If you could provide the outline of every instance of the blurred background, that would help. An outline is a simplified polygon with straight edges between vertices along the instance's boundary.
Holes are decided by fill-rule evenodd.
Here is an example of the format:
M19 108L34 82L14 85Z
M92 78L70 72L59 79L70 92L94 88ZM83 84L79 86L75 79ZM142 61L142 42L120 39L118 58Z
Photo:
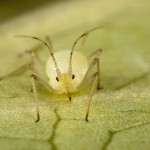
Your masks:
M1 1L0 2L0 22L7 20L10 18L14 17L18 15L20 15L25 12L28 11L30 11L48 3L55 4L53 3L57 3L61 1L66 1L64 0L28 0L24 1L16 0L3 0Z

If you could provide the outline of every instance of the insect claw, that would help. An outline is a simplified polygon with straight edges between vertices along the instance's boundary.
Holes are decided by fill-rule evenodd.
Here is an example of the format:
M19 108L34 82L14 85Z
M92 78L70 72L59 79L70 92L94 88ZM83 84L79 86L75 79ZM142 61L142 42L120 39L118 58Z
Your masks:
M69 100L71 101L71 96L69 96Z
M88 114L87 112L85 119L88 123L89 122L88 118Z
M67 95L70 101L71 101L72 97L71 99L71 94L67 89Z
M101 86L99 87L98 85L97 90L105 89L103 88L105 87Z
M37 118L36 123L38 123L40 119L38 119Z
M85 118L86 121L89 122L88 118Z
M36 122L37 124L40 120L40 115L38 113Z

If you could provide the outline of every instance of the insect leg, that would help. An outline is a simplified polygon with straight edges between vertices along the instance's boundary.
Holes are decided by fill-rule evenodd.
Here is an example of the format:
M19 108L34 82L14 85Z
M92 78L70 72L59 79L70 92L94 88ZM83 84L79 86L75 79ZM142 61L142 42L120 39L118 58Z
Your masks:
M33 75L31 75L32 88L33 90L35 100L36 106L36 113L37 117L36 121L37 123L40 119L39 108L39 101L37 96L37 92L35 84L35 79Z
M95 51L88 56L88 59L90 59L94 57L97 58L99 58L102 52L102 49L99 49Z
M43 85L46 89L50 91L50 92L57 93L57 91L52 88L47 82L38 76L34 74L31 75L33 76L35 80L39 81L39 83Z
M35 84L35 80L40 81L38 82L42 85L48 90L52 92L57 93L57 91L56 91L45 81L36 75L34 74L32 74L31 77L32 87L34 95L35 102L36 104L36 110L37 118L36 122L38 122L40 119L39 106L39 102L37 94L37 92Z
M88 106L86 114L85 120L88 121L88 118L91 105L92 98L96 89L97 84L98 86L98 82L99 78L98 80L99 76L99 73L94 73L92 77L90 78L93 79L94 77L94 82L92 86L92 88L89 95L89 99Z
M32 71L32 66L29 64L25 64L27 65L24 65L9 73L4 76L0 77L0 80L7 79L5 78L12 77L12 75L16 75L17 74L25 69L31 69ZM34 78L31 76L32 83L32 87L34 94L36 102L36 106L37 118L36 122L39 121L40 117L39 119L39 106L37 96L36 88L35 87Z
M100 67L99 69L100 65L99 62L99 58L94 58L89 67L85 75L83 80L79 86L78 85L77 90L79 90L83 88L86 84L85 84L89 79L92 75L93 73L94 72L98 72L98 82L97 89L100 89ZM95 70L93 71L95 64L96 66L96 71Z
M89 81L93 80L94 78L94 80L91 91L90 90L89 97L88 106L85 118L86 121L88 121L88 118L91 105L92 98L96 89L97 86L98 88L99 80L99 73L97 72L95 73L91 76L87 78L83 81L84 86L85 85L88 83L89 83Z
M6 79L6 78L11 77L20 73L24 70L28 68L29 69L31 69L31 65L30 64L27 64L23 65L9 73L5 75L0 77L0 81Z
M98 61L97 66L97 70L99 73L99 81L100 82L100 66L99 63L100 65L99 61L99 57L100 57L102 53L102 49L99 49L95 51L88 56L88 59L90 63L92 59L93 60L94 57L96 59L97 57ZM99 83L98 86L98 89L102 89L104 87L100 86L100 83Z
M47 80L48 79L45 73L45 72L42 67L40 62L36 56L34 52L29 50L28 53L31 55L33 66L32 70L34 74L35 74L41 78L44 78L42 79Z
M99 58L94 58L89 67L82 82L81 83L77 88L77 90L79 90L84 87L88 82L89 84L89 81L93 80L94 77L94 82L90 93L89 96L89 101L87 110L85 120L88 121L88 118L91 105L92 98L96 88L97 86L97 89L100 89L100 71L99 66L100 68L99 62ZM92 74L94 66L96 66L96 71L97 72L93 73Z

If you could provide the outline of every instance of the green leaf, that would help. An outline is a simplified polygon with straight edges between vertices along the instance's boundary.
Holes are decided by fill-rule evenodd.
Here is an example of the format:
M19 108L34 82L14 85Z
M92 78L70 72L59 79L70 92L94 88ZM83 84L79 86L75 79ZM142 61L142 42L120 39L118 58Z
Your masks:
M82 1L70 1L51 6L51 4L32 12L27 13L19 17L4 23L0 25L0 75L4 75L30 60L26 57L18 58L17 54L27 49L37 50L37 54L43 64L49 56L47 51L38 42L31 40L14 38L14 35L34 35L43 38L47 35L51 36L54 48L56 51L61 49L70 48L77 37L87 30L100 25L105 25L105 28L91 33L87 40L84 54L88 55L95 50L99 48L103 48L103 53L101 57L101 83L104 88L96 92L93 98L91 110L88 123L84 120L88 99L88 94L91 88L91 84L85 89L73 95L73 99L71 103L65 95L57 95L50 93L38 84L37 88L40 101L40 110L41 118L40 122L35 123L36 118L33 93L30 92L31 85L30 80L31 71L24 71L21 74L0 82L0 141L1 149L6 150L26 149L30 150L47 149L61 150L65 149L72 150L104 150L108 149L113 150L139 150L144 149L146 150L150 148L150 86L150 50L150 33L149 29L150 23L150 11L149 7L150 3L148 0L134 0L120 1L122 0L108 1L90 0L86 1Z

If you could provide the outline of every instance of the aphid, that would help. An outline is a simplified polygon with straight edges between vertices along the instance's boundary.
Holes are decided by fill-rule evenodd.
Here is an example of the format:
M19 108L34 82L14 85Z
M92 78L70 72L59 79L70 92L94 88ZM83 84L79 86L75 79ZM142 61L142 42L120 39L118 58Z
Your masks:
M102 49L99 49L95 51L87 58L80 52L78 51L74 51L75 47L77 43L82 37L84 42L86 40L85 39L89 33L95 30L102 28L104 26L101 26L94 28L84 33L76 39L73 45L71 50L64 50L53 53L53 50L51 42L49 38L47 38L48 43L41 39L33 36L28 36L20 35L16 37L31 38L37 40L43 43L49 51L51 56L47 61L46 68L46 75L41 69L40 63L39 61L35 55L33 51L26 51L31 55L33 62L32 60L33 63L24 65L4 76L0 77L0 81L8 77L10 77L14 74L18 73L18 71L25 69L30 69L32 72L31 79L32 85L32 89L33 91L36 104L36 113L37 117L36 122L40 121L39 105L35 83L36 79L42 85L50 91L59 94L66 93L70 101L71 101L71 93L76 92L82 89L89 81L93 80L93 84L91 90L89 94L89 98L88 105L86 113L85 120L88 121L88 119L92 98L94 93L96 89L100 89L100 79L99 60L100 54L101 56ZM93 59L89 64L89 59L90 59L93 58Z

